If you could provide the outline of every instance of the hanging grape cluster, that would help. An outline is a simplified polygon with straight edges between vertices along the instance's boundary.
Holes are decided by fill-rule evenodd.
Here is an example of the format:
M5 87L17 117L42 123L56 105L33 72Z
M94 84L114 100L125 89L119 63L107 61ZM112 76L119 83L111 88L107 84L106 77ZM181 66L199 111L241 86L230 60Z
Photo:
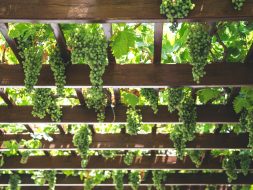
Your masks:
M115 185L115 189L118 190L122 190L124 189L123 182L124 173L120 170L116 170L118 171L114 171L112 175L113 181L113 182Z
M43 176L45 180L46 181L48 182L49 190L53 190L55 189L56 179L56 171L54 170L47 170L43 171Z
M201 78L205 75L205 73L204 69L207 64L207 60L211 47L211 37L204 24L192 24L190 28L190 31L187 40L187 45L191 55L192 61L191 63L193 67L192 69L193 79L198 83L199 83Z
M161 5L160 8L160 13L166 15L170 22L174 22L174 19L183 18L187 17L190 11L193 10L194 6L194 4L190 1L192 0L163 0Z
M45 118L47 114L50 115L52 121L57 122L59 122L60 121L62 116L62 112L61 108L57 103L56 99L51 89L44 88L46 89L35 89L35 91L32 98L33 102L33 108L32 115L41 119Z
M198 169L202 163L202 161L203 151L198 150L194 150L192 151L187 152L189 153L189 156L191 160L195 165Z
M184 96L183 88L168 88L168 108L169 112L173 112L177 109L181 102Z
M19 187L20 181L21 183L20 176L17 174L14 174L10 175L9 183L10 187L10 190L16 190L21 189Z
M242 8L245 2L245 0L232 0L232 3L235 10L240 11Z
M91 133L88 127L86 126L81 126L81 127L75 134L73 138L73 143L77 148L81 155L82 159L82 167L86 167L87 163L88 153L89 147L92 141L92 138Z
M133 190L138 190L141 180L141 176L139 171L131 171L130 175L129 176L129 183L130 183Z
M142 120L142 116L140 112L141 111L136 108L130 107L127 109L127 130L130 135L137 135L137 134L140 129Z
M163 184L166 179L166 172L162 171L152 171L152 177L153 183L156 189L159 190L165 190L165 186Z
M65 66L60 54L60 52L58 48L54 48L52 47L50 52L49 53L49 63L51 67L51 69L53 73L55 82L57 89L57 93L59 96L63 96L64 94L64 87L66 83L65 68Z
M223 159L222 164L222 168L225 170L228 177L228 181L231 183L232 181L237 179L238 175L237 177L236 166L237 155L236 154L232 154L232 155L227 156Z
M182 125L175 125L173 129L170 134L170 137L173 142L175 147L177 151L177 156L181 159L183 159L184 154L184 150L187 142L191 141L195 138L196 124L197 115L196 110L196 106L194 101L191 95L186 95L178 107L179 121L183 123Z
M253 111L249 111L245 109L241 112L240 121L239 119L240 123L242 129L246 129L247 133L248 131L249 136L249 140L248 147L253 148Z
M86 28L80 28L74 32L71 38L70 45L72 52L71 58L73 63L88 64L90 68L90 81L92 85L92 88L88 90L89 97L88 95L86 102L89 108L94 108L98 113L98 120L103 122L104 118L104 114L106 103L106 97L102 89L103 81L102 77L105 71L106 66L108 65L107 56L107 48L108 44L105 38L99 31L99 29L95 30L90 30Z
M135 153L131 151L128 151L124 156L124 163L129 166L133 163L135 157Z
M145 89L141 89L141 95L144 96L144 97L148 102L151 106L155 114L158 112L158 93L155 89L149 88L143 88Z

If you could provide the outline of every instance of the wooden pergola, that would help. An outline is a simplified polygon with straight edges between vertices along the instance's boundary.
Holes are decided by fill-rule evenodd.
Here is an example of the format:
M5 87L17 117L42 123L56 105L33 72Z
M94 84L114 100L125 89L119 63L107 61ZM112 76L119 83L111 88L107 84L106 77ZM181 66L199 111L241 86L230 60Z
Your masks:
M62 23L102 23L106 38L109 40L112 35L112 23L154 23L154 57L153 64L119 65L114 57L110 48L108 48L108 56L109 64L104 75L104 88L113 88L117 99L117 104L115 108L115 115L111 112L111 107L106 108L106 116L105 123L113 123L122 124L126 123L126 107L120 103L119 88L128 88L132 87L143 88L190 87L196 89L208 87L233 87L228 105L197 105L197 123L226 124L234 124L239 123L239 116L234 111L232 103L234 98L238 95L241 87L253 87L253 44L245 59L244 63L213 63L206 66L206 74L198 85L193 80L191 67L188 63L168 65L161 64L163 26L168 20L160 14L160 8L161 0L126 0L122 1L114 0L46 0L42 1L18 0L0 0L0 31L15 55L20 64L16 65L0 64L0 88L19 88L24 87L24 73L22 67L22 60L20 56L16 41L8 36L8 23L17 23L22 22L50 24L61 52L62 59L66 62L70 62L70 53L67 47L65 38L60 25ZM65 134L61 124L88 124L92 130L92 143L89 150L136 150L140 149L154 151L173 149L173 144L168 135L156 133L156 129L149 134L139 134L135 136L130 136L123 130L118 134L98 134L92 125L98 123L96 112L84 107L85 99L82 93L82 89L91 87L89 76L89 66L74 63L66 68L66 88L74 88L80 103L79 107L63 106L63 116L61 122L56 123L51 121L49 117L43 119L33 118L31 106L17 106L7 93L0 89L0 96L8 106L0 106L0 124L23 123L29 133L34 133L31 125L40 123L51 124L56 124L61 133L52 135L52 142L42 140L42 147L36 150L48 151L53 150L62 150L75 151L76 149L72 142L73 135ZM222 189L231 189L231 185L248 185L253 184L253 173L246 176L239 175L238 179L229 183L221 165L222 157L214 158L206 154L200 167L196 168L188 156L182 161L173 156L157 155L152 154L151 156L136 157L132 165L128 166L123 162L122 156L118 156L113 159L106 159L101 156L90 156L86 170L115 170L122 169L129 170L134 169L157 170L216 170L221 172L212 174L204 173L192 174L176 173L168 174L165 186L177 185L186 187L181 189L203 189L207 185L218 185ZM209 23L221 21L253 21L253 1L246 1L242 11L235 11L231 5L231 0L207 0L201 1L193 0L196 6L187 18L176 20L180 22L202 22ZM19 164L20 157L8 157L0 170L60 170L82 170L80 157L76 155L51 157L46 155L44 156L29 157L27 164ZM208 150L217 149L221 150L232 149L248 150L248 134L214 134L198 134L195 140L187 144L187 150ZM147 106L140 106L144 124L156 124L179 123L177 112L169 113L166 106L159 106L158 113L154 114L151 108ZM58 174L57 176L56 189L70 189L77 190L82 189L83 183L80 178ZM41 73L36 87L55 88L53 74L48 65L43 65ZM18 142L22 139L28 140L33 138L28 133L18 134L1 133L0 138L0 151L7 151L2 142L9 140L14 140ZM22 189L46 189L46 187L36 187L30 175L24 174L20 176ZM108 179L94 189L112 189L113 184L112 180ZM146 180L141 183L140 190L145 189L153 184L151 173ZM10 175L0 175L0 186L7 186ZM124 183L125 189L131 189L128 183L128 177L125 176ZM253 170L252 162L249 170ZM25 147L18 150L26 150Z

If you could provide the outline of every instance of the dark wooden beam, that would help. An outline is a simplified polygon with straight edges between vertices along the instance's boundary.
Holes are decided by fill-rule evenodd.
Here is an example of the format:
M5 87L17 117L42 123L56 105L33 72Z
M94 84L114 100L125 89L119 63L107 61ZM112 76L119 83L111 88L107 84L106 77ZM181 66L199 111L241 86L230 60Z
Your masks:
M62 0L44 0L43 3L41 1L19 0L0 0L0 22L42 22L49 23L76 22L80 23L89 22L161 22L169 22L166 17L160 14L160 10L161 0L127 0L123 1L107 0L99 0L101 1L93 0L74 0L70 1ZM207 0L203 1L193 0L195 4L195 8L189 15L189 16L183 19L179 19L178 21L196 21L200 22L223 21L230 21L252 20L253 16L253 5L252 1L246 1L241 11L234 10L230 0Z
M195 186L195 189L197 186L212 185L249 185L253 183L253 173L246 176L240 175L239 174L238 179L230 183L228 182L227 177L225 173L208 174L196 173L198 174L184 173L179 174L167 174L164 184L166 186L178 185L179 186L186 187ZM66 176L62 174L57 174L56 186L80 186L84 186L83 180L81 180L79 176ZM30 185L33 186L40 186L35 184L34 185L34 181L29 174L20 174L21 182L20 186ZM153 184L152 175L148 175L145 180L141 182L140 187L150 186L154 185ZM7 174L2 174L0 181L1 186L8 186L8 182L10 177L11 176ZM111 189L114 185L112 179L107 179L98 186L109 186ZM123 182L124 186L129 185L128 175L125 175ZM46 182L46 186L48 185Z
M110 44L110 42L112 35L112 24L106 23L107 24L103 24L103 27L104 33L108 42L108 46L107 51L109 64L112 65L116 64L116 59L113 54L112 51Z
M222 157L204 159L201 166L198 169L188 156L183 161L179 160L176 156L148 156L136 157L131 165L129 166L124 163L122 156L117 156L112 159L107 159L101 156L91 156L89 157L87 165L85 169L81 168L81 158L77 156L34 156L29 158L27 164L21 164L20 161L21 157L11 157L5 158L4 163L0 170L23 170L27 169L31 170L39 169L62 170L66 169L69 170L97 170L95 169L103 170L107 170L124 169L128 170L135 169L141 169L154 170L159 169L182 170L222 170ZM251 164L250 169L251 171L253 168L253 164ZM239 165L239 161L236 166L240 169Z
M0 23L0 31L5 39L7 43L10 47L18 61L22 66L22 59L19 53L18 47L16 41L13 39L9 37L8 32L8 25L4 23Z
M206 74L198 85L194 82L192 76L192 67L187 64L170 64L166 65L162 64L159 65L155 64L143 65L145 64L131 65L118 65L108 66L103 78L105 88L110 87L128 87L132 86L141 87L154 87L161 88L171 86L209 87L230 87L253 86L253 64L231 64L221 63L219 64L211 64L206 66ZM65 87L72 88L90 87L89 70L87 65L72 64L68 69L66 73L66 79L67 83ZM16 65L8 65L0 64L0 87L9 87L13 86L18 87L24 87L24 75L20 66ZM49 65L43 65L37 86L42 86L51 88L55 86L55 83L52 72Z
M155 23L154 26L154 56L153 63L155 64L159 64L161 63L162 49L163 32L163 23Z
M229 123L238 123L239 116L235 114L232 106L214 105L210 105L206 106L197 106L197 123L214 123L218 124ZM0 123L4 124L7 123L53 123L48 115L45 119L40 119L32 116L32 106L14 106L10 107L2 106L0 108ZM66 123L70 124L79 123L84 123L89 124L98 123L97 119L97 115L95 111L91 109L88 109L82 106L63 106L63 116L60 122L54 123L57 124ZM140 107L143 119L143 123L157 124L158 123L179 123L177 112L171 113L168 112L167 106L158 106L158 113L154 114L152 110L149 106ZM127 108L122 105L118 105L114 108L115 116L112 112L111 107L107 107L105 110L105 115L106 117L104 123L126 123L126 112Z
M148 150L163 150L175 148L173 142L167 134L147 134L143 135L141 134L132 136L127 134L102 134L94 133L92 138L92 142L90 146L90 150L137 150L141 149ZM248 146L248 134L242 134L238 135L234 134L206 134L200 135L198 134L194 140L187 143L187 150L208 150L217 149L221 150L230 149L250 149ZM76 148L73 144L72 140L74 136L69 134L63 135L59 134L49 135L54 139L51 141L41 140L42 146L38 150L76 150ZM15 140L19 143L22 139L27 140L34 139L28 134L2 134L0 137L0 151L8 150L3 145L3 141ZM19 150L26 150L26 148L19 148Z

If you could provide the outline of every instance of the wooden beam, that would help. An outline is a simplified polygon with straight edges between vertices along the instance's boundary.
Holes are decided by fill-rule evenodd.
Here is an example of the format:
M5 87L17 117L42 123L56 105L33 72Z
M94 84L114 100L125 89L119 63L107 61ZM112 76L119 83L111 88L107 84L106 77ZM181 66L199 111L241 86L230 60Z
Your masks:
M18 47L16 41L13 39L9 37L8 32L8 25L3 23L0 23L0 31L8 44L13 52L19 63L22 65L22 59L19 53Z
M146 65L142 64L132 65L118 65L108 66L103 79L105 88L110 87L143 87L164 88L170 86L179 86L202 87L228 87L253 86L253 64L232 64L222 63L220 64L210 64L205 67L206 74L198 85L194 82L192 76L192 67L188 64L170 64L164 65L150 64ZM67 69L66 74L67 88L75 88L90 87L89 70L88 65L74 64ZM24 87L24 76L22 69L19 65L8 65L0 64L0 87ZM50 88L55 86L55 83L52 72L49 65L43 65L36 87L46 87Z
M155 23L154 26L154 56L153 63L155 64L159 64L161 63L162 49L163 32L163 23Z
M21 157L11 157L5 158L4 163L0 170L33 170L38 169L45 170L98 170L119 170L117 169L128 170L136 169L145 170L143 169L152 170L162 169L177 170L222 170L222 157L204 159L201 166L198 169L188 156L183 161L179 160L176 156L148 156L136 157L133 162L130 166L126 165L122 156L117 156L112 159L107 159L100 156L91 156L89 157L87 165L85 169L81 168L81 158L77 156L41 156L37 156L29 157L27 164L21 164L20 161ZM250 169L251 171L253 168L253 164L251 164ZM239 165L239 161L236 166L240 169Z
M19 123L23 124L30 123L42 123L63 124L68 123L66 124L84 123L89 124L98 123L97 119L97 115L95 111L91 109L86 108L82 106L63 106L63 116L60 122L55 123L51 121L50 117L48 116L43 119L40 119L32 116L32 106L14 106L10 107L2 106L0 108L0 124ZM197 106L197 123L214 123L218 124L229 123L238 123L240 117L234 113L232 105L229 106L209 105L207 106ZM143 120L143 123L155 124L160 123L179 123L178 116L177 112L169 113L167 106L158 106L158 113L154 114L152 109L148 105L140 107ZM106 117L104 123L126 123L126 113L127 107L121 105L117 105L114 109L115 115L111 112L111 107L107 107L105 110L105 115Z
M13 100L9 97L7 92L3 92L5 91L2 89L0 89L0 96L3 100L8 106L13 106L14 104Z
M90 150L140 150L138 149L147 150L162 150L173 149L174 147L173 141L169 139L168 134L140 134L131 136L127 134L103 134L93 133L92 142L90 146ZM248 134L242 134L238 135L234 134L203 134L201 135L196 135L196 138L192 141L187 143L187 150L210 150L215 149L219 150L232 149L250 149L248 146ZM41 140L42 147L34 150L76 150L76 148L73 144L72 140L74 136L69 134L63 135L59 134L49 135L54 139L51 141ZM19 143L22 139L29 140L33 139L30 134L2 134L0 137L0 151L9 150L4 147L3 143L4 141L15 140ZM26 148L19 148L19 150L26 150Z
M194 186L217 185L249 185L253 183L253 174L248 174L247 176L239 175L237 180L235 180L230 183L228 182L227 177L225 173L207 174L198 173L196 174L186 173L177 174L167 174L164 184L166 186L173 186L171 185L180 186ZM84 183L79 176L66 176L62 174L57 174L56 186L68 186L76 187L80 186L83 187ZM33 179L30 179L32 175L26 174L20 174L21 182L20 186L40 186L35 184ZM150 186L154 186L153 185L152 175L148 175L145 180L141 182L140 187ZM8 182L10 177L11 176L7 174L1 175L0 184L2 186L8 186ZM108 179L97 186L102 186L114 186L112 179ZM129 186L128 174L127 176L126 174L123 180L124 186ZM48 185L46 182L46 186Z
M110 44L110 42L112 35L112 24L106 23L107 24L103 24L103 28L105 36L108 42L108 46L107 51L109 64L112 65L116 64L116 59L113 54L112 51Z
M58 23L67 22L76 22L80 23L89 22L161 22L169 22L166 17L160 14L160 8L161 0L127 0L123 1L107 0L74 0L70 1L62 0L46 0L42 1L18 0L0 0L0 22L41 22L50 23L54 22ZM230 0L207 0L203 1L193 0L195 7L191 12L187 18L177 20L180 21L196 21L201 22L243 20L252 20L253 16L253 5L252 1L246 1L241 11L234 10Z

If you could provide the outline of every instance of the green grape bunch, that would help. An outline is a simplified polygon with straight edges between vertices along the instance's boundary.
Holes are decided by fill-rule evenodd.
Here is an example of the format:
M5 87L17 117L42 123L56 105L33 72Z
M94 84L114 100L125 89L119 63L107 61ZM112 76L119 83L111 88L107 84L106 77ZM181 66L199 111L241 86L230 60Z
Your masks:
M190 1L192 0L163 0L161 5L160 8L160 13L166 15L170 22L174 22L174 19L178 19L187 17L190 11L193 10L195 5Z
M245 0L232 0L232 3L235 10L240 11L242 8L245 2Z
M87 28L80 28L72 34L71 39L69 44L72 51L71 58L72 62L82 64L88 64L90 68L90 75L89 75L92 88L89 93L90 95L86 102L89 108L94 108L98 114L98 120L102 122L105 118L104 110L106 106L106 97L102 89L103 81L102 77L105 71L106 66L108 65L107 54L107 50L108 44L105 38L102 34L99 29L91 31Z
M224 158L223 159L222 164L222 168L225 170L228 177L228 180L231 184L232 181L237 179L238 176L236 171L236 167L237 155L233 153L232 155L227 156Z
M51 51L49 53L49 63L51 67L51 69L53 73L55 82L57 89L57 94L61 96L64 96L64 87L66 84L65 67L64 63L61 57L60 52L58 48L51 48Z
M113 181L113 182L115 185L115 189L118 190L123 190L124 188L123 184L124 184L123 180L124 176L124 173L120 170L116 170L118 171L114 171L112 175Z
M129 166L133 163L135 157L135 153L130 151L128 151L124 156L124 163Z
M129 176L129 183L130 183L133 190L138 190L141 180L141 176L139 171L131 171L130 175Z
M189 34L187 40L187 45L190 52L190 55L192 59L191 65L193 66L192 70L193 78L195 82L199 83L201 78L205 75L205 70L204 72L205 67L207 64L208 56L211 49L211 37L205 25L201 24L194 24L192 25L191 25Z
M144 97L148 102L151 106L155 114L158 112L158 93L155 89L149 88L144 88L146 89L141 89L141 95L144 96Z
M50 115L52 121L57 122L58 122L61 120L62 114L61 105L60 107L57 103L57 101L51 89L44 88L46 89L35 89L35 91L32 98L33 104L33 106L32 115L41 119L45 118L48 115L46 114Z
M129 107L126 114L127 114L127 127L126 125L127 130L130 135L137 135L137 134L140 129L142 121L142 117L140 112L141 111L135 108Z
M53 190L55 189L56 179L56 171L54 170L45 170L44 172L43 170L43 175L44 179L48 182L49 188L49 190Z
M9 181L10 189L11 190L19 190L20 189L19 184L21 183L20 176L17 174L12 174L10 177Z
M170 113L171 111L171 113L175 111L180 104L183 99L184 95L183 88L168 88L168 109Z

